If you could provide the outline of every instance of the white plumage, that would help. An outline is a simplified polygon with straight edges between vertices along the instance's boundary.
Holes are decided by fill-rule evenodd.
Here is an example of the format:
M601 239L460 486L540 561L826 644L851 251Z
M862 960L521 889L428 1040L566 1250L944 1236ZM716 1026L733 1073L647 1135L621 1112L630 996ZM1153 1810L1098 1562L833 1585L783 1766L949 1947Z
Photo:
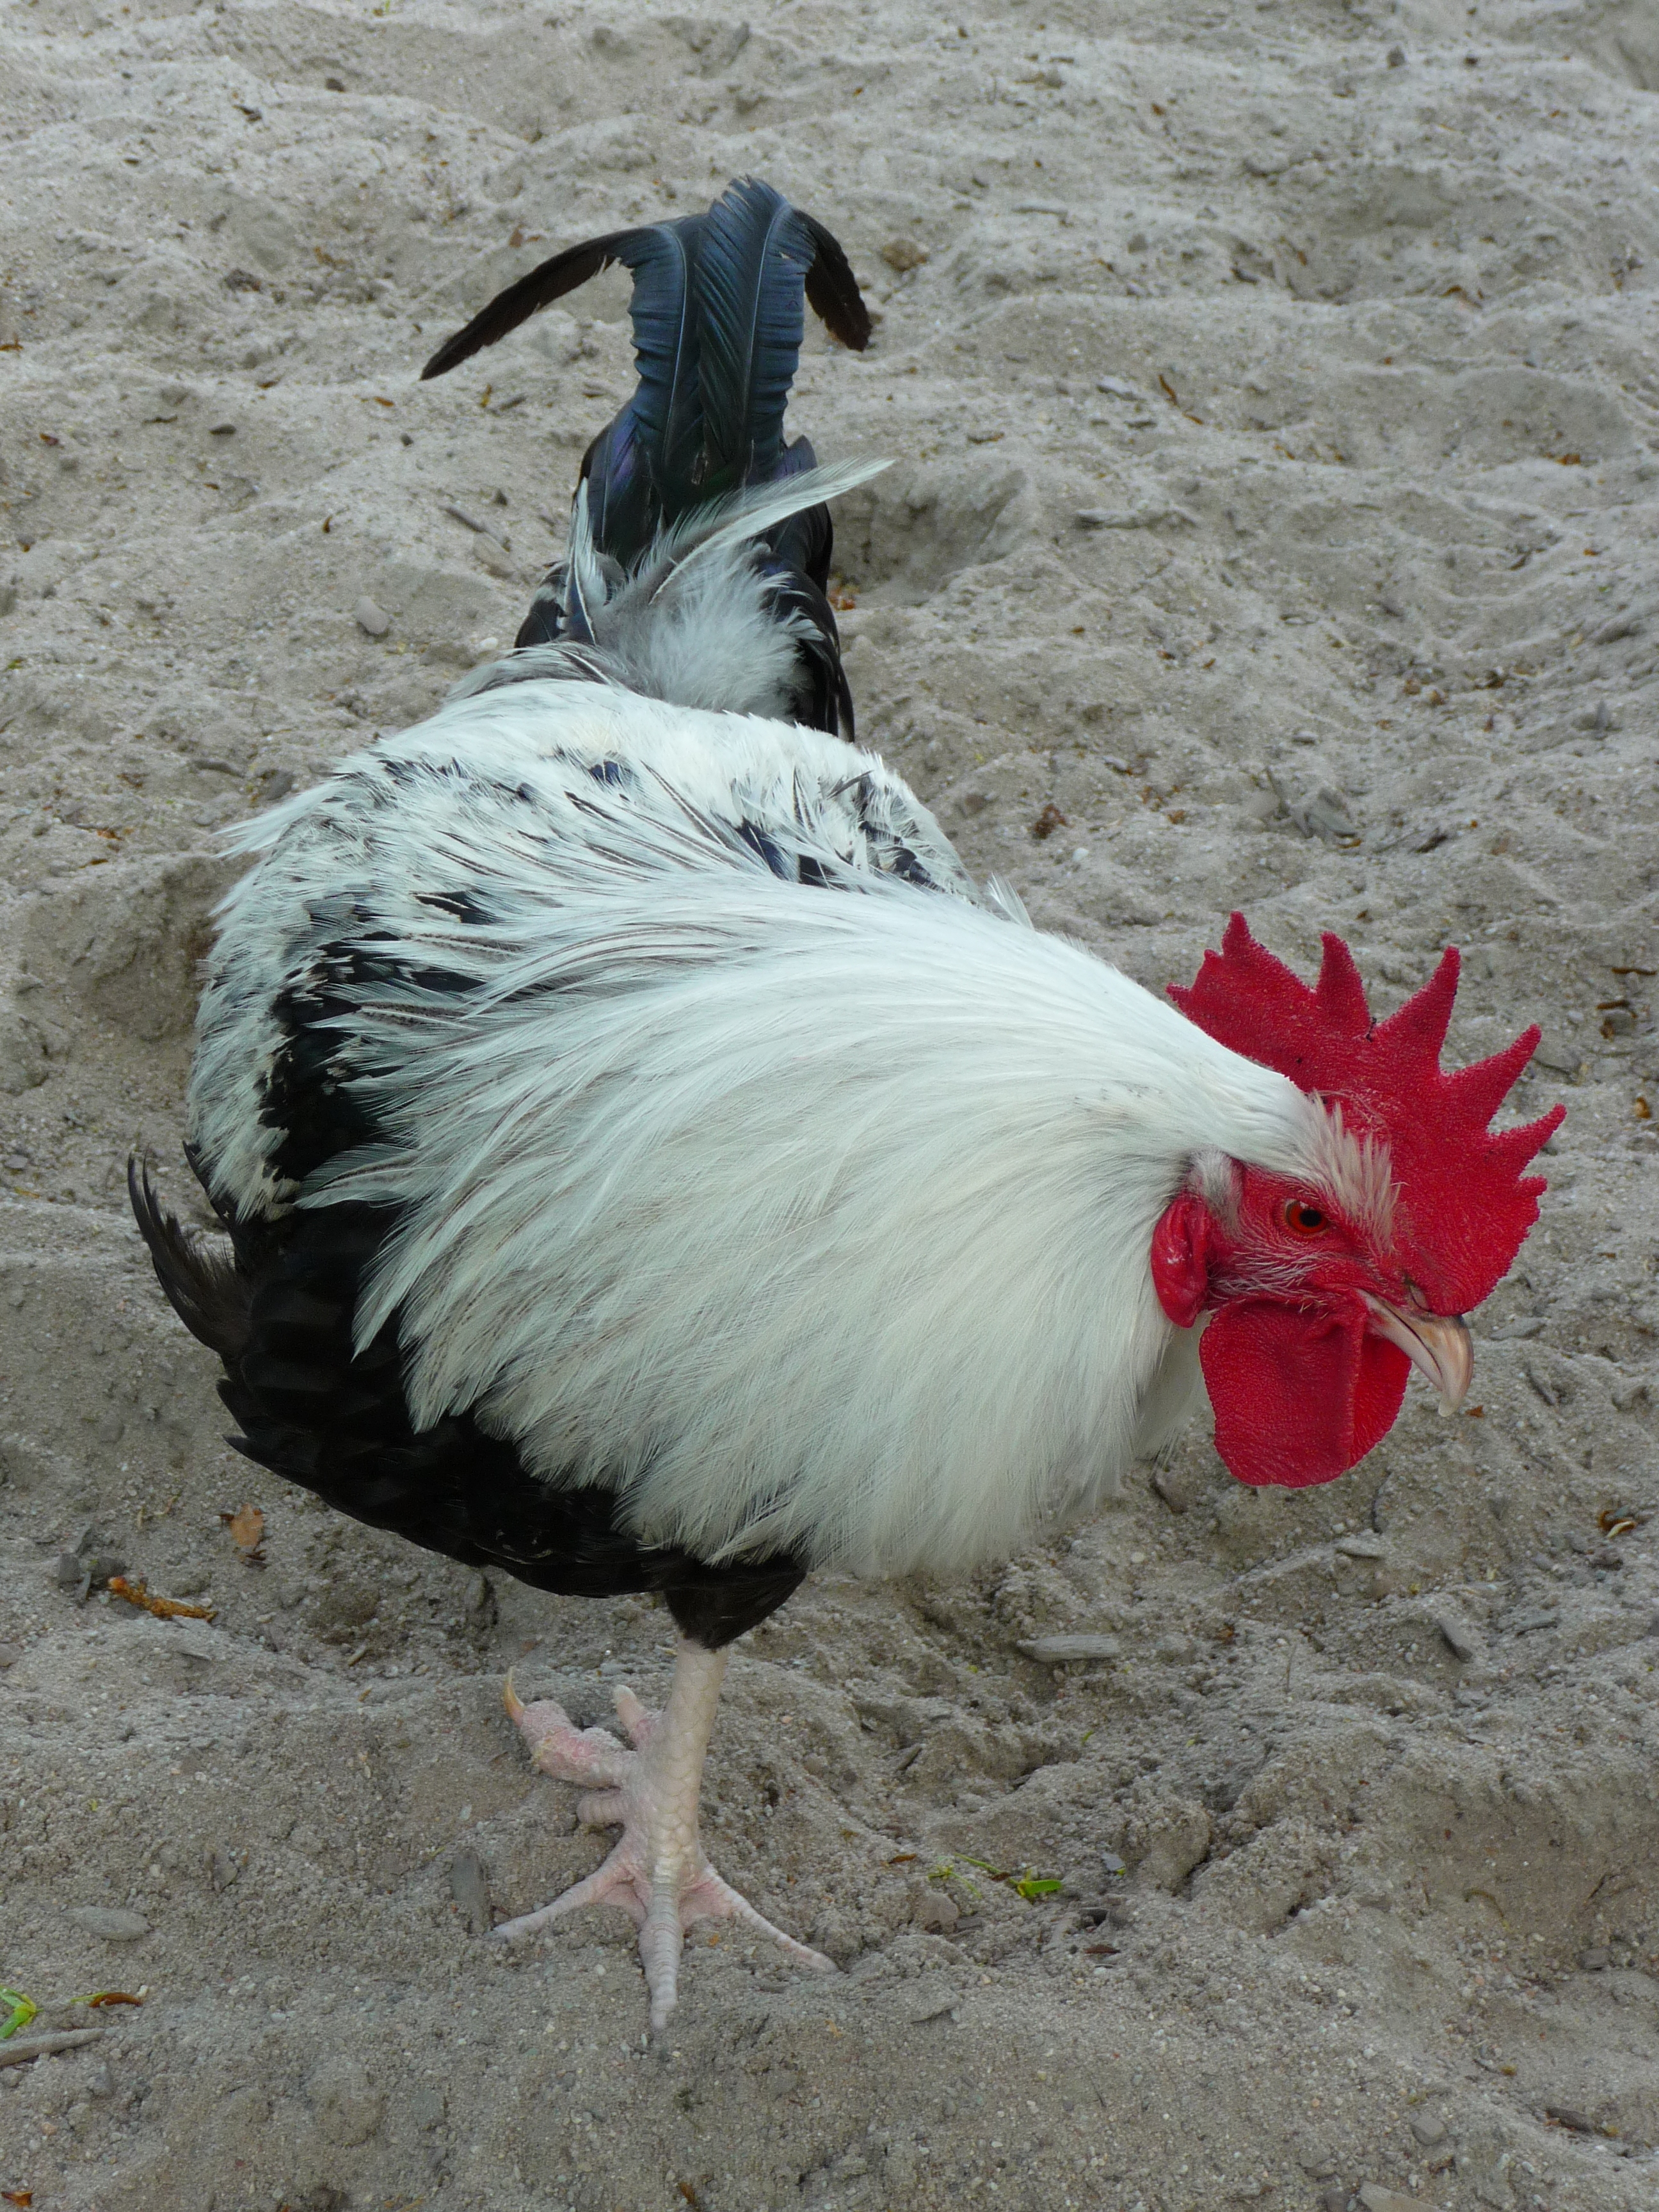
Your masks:
M587 635L589 666L635 695L681 706L796 720L803 675L799 648L814 635L816 625L805 611L781 607L775 588L757 587L760 534L809 506L840 496L884 471L891 464L878 460L811 469L708 502L659 534L631 574L603 559L594 549L586 483L578 486L562 585ZM539 676L567 677L584 657L568 643L525 646L475 671L453 689L451 701Z
M799 727L665 707L597 684L529 681L457 702L251 827L242 843L264 863L229 898L203 1010L191 1133L222 1198L243 1212L282 1206L256 1093L277 1040L270 1008L350 911L386 960L452 979L441 988L372 984L355 993L348 1067L387 1139L319 1172L302 1204L359 1199L401 1208L402 1225L376 1262L356 1323L360 1346L398 1310L416 1427L467 1408L550 1477L621 1490L634 1532L715 1560L775 1549L868 1571L951 1570L1018 1547L1046 1513L1085 1507L1188 1413L1199 1387L1192 1338L1164 1319L1146 1261L1152 1228L1206 1147L1288 1174L1315 1172L1330 1133L1321 1110L1283 1077L1232 1054L1111 967L979 899L933 821L876 757ZM781 879L761 848L817 865L838 887ZM461 923L442 902L459 892L489 907L489 923ZM901 852L935 889L887 872Z

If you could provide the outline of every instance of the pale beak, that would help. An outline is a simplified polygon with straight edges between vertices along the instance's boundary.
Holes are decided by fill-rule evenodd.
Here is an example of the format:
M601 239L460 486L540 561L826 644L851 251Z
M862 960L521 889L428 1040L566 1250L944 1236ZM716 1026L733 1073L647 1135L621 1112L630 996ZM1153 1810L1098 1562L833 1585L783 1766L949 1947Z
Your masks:
M1439 1412L1447 1417L1459 1411L1470 1387L1473 1370L1473 1347L1469 1331L1462 1316L1443 1316L1402 1310L1370 1295L1361 1293L1370 1316L1370 1330L1396 1345L1423 1373L1439 1393Z

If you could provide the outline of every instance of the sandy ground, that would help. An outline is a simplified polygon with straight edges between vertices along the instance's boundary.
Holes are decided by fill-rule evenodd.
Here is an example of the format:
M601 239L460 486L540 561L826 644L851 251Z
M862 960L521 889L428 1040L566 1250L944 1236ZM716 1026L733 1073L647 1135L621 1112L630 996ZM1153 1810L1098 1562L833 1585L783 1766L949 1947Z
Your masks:
M747 20L630 8L28 1L0 21L0 1975L43 2008L0 2055L49 2030L100 2038L0 2072L0 2185L45 2212L574 2207L580 2212L1273 2208L1632 2208L1659 2202L1659 1231L1656 754L1659 750L1659 15L1651 0L1179 0L752 7ZM1541 1227L1479 1319L1475 1402L1449 1425L1423 1397L1360 1470L1313 1494L1244 1493L1195 1436L1164 1481L968 1587L818 1581L737 1651L712 1760L706 1822L718 1863L845 1970L804 1979L738 1939L691 1949L669 2047L645 2051L642 1984L621 1917L590 1914L507 1962L477 1937L598 1860L563 1790L533 1778L500 1709L506 1667L597 1718L618 1677L661 1686L666 1616L491 1584L338 1520L228 1454L206 1358L162 1308L120 1200L130 1142L175 1159L196 960L225 871L213 835L375 732L418 718L517 617L555 544L580 448L631 382L623 285L610 278L436 387L413 380L433 341L556 241L705 200L752 167L836 227L883 314L861 361L812 342L794 413L827 458L898 457L842 520L850 669L866 733L916 781L977 866L1151 983L1187 978L1231 905L1304 966L1336 926L1387 1006L1455 939L1469 955L1453 1050L1473 1057L1538 1017L1546 1042L1517 1103L1568 1102ZM114 1564L217 1619L161 1622L96 1591ZM219 1518L247 1502L264 1514L254 1558ZM149 1993L142 2009L71 2003L107 1987Z

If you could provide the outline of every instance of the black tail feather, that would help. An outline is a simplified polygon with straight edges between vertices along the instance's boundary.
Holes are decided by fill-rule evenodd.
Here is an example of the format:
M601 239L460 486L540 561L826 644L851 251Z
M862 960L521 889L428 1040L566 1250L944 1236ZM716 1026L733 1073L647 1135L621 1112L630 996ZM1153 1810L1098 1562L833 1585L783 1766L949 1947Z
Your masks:
M151 1159L134 1154L129 1159L127 1182L131 1208L164 1294L190 1332L228 1363L240 1359L248 1343L250 1289L228 1242L216 1249L197 1231L184 1225L162 1204L151 1180Z
M759 179L738 179L707 212L605 234L561 251L507 289L436 349L422 371L423 380L442 375L612 264L627 265L635 279L630 309L640 387L590 448L583 462L597 549L630 564L646 550L654 532L720 494L769 479L786 465L782 416L801 345L803 294L836 340L857 351L869 344L871 319L844 252L830 231Z
M639 387L589 447L581 467L594 551L630 571L647 557L659 532L680 523L714 500L814 465L812 449L804 438L785 443L784 416L803 338L805 300L838 341L858 351L868 345L872 322L844 252L831 233L757 178L738 178L707 212L611 234L563 250L501 293L432 356L422 375L441 375L613 262L628 266L635 276L631 311ZM852 707L827 596L834 537L828 507L819 504L787 519L757 542L778 621L806 619L811 632L799 642L800 678L789 713L810 726L852 737ZM572 570L562 564L538 593L516 641L520 646L592 641L592 611L580 605Z
M634 268L653 234L676 233L689 247L708 218L702 215L607 234L564 248L504 289L436 349L420 372L422 381L439 377L511 333L535 313L574 290L617 261ZM870 317L843 250L830 230L803 210L795 212L814 251L803 258L805 299L835 339L854 351L866 349L872 331Z
M872 333L870 316L844 252L836 236L813 217L801 210L800 216L816 250L805 276L805 300L832 337L853 351L864 351Z
M699 259L697 290L704 458L703 497L720 496L749 483L770 481L781 459L783 416L803 338L803 282L813 256L810 236L799 215L775 190L755 179L736 180L708 214Z
M442 343L421 371L422 381L441 376L507 335L535 313L580 286L616 261L624 258L626 247L641 234L635 229L603 235L560 251L499 294L464 327Z

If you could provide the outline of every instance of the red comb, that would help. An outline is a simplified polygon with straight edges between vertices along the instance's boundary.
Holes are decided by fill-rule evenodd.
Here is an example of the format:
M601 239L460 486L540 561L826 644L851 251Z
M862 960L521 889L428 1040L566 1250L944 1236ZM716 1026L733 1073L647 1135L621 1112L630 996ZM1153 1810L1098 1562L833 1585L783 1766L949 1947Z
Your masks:
M1229 1048L1285 1075L1301 1088L1340 1103L1346 1127L1388 1143L1396 1189L1394 1255L1435 1312L1457 1314L1481 1303L1506 1273L1536 1215L1546 1179L1521 1173L1565 1116L1559 1104L1533 1122L1495 1134L1486 1126L1532 1056L1540 1033L1532 1026L1501 1053L1449 1075L1438 1065L1457 988L1460 956L1449 947L1428 982L1385 1021L1374 1024L1357 968L1345 943L1327 933L1318 981L1311 988L1253 938L1242 915L1232 915L1219 953L1208 951L1191 988L1170 987L1170 995L1189 1019Z

